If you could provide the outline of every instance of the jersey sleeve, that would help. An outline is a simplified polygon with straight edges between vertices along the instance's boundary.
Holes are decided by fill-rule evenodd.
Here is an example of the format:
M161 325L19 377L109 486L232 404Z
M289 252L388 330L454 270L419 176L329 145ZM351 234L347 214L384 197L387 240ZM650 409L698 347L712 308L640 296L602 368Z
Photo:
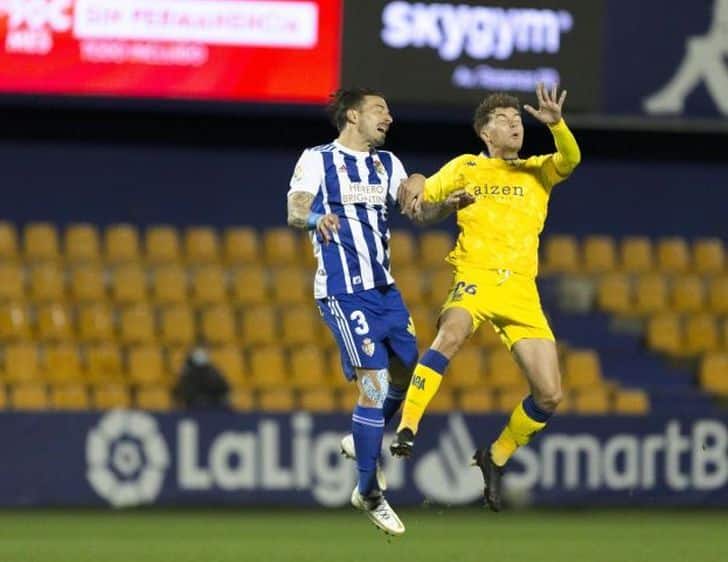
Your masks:
M460 170L461 164L465 159L473 158L471 155L461 155L447 163L437 172L426 179L424 193L424 200L429 203L439 203L445 200L454 191L464 187L464 178Z
M541 164L541 173L544 183L550 188L567 179L581 161L581 152L576 140L564 121L562 119L560 122L549 127L553 135L557 150L557 152L543 157Z
M408 177L404 166L397 156L391 153L392 163L392 171L389 180L389 192L388 192L390 200L396 203L400 184Z
M290 182L290 187L288 194L301 191L310 193L315 196L318 192L323 178L323 171L322 162L319 153L311 150L306 149L301 155L294 169Z

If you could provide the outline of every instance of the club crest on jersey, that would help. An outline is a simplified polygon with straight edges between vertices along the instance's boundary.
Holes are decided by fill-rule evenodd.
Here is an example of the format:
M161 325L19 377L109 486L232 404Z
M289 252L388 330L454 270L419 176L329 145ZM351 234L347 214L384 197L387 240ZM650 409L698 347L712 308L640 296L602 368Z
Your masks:
M378 175L385 175L386 172L384 166L380 160L373 160L375 169Z
M294 182L299 182L303 179L304 173L303 167L300 164L295 167L293 178Z
M364 353L368 355L370 357L372 357L375 351L375 343L369 338L365 338L363 341L362 345L362 349Z

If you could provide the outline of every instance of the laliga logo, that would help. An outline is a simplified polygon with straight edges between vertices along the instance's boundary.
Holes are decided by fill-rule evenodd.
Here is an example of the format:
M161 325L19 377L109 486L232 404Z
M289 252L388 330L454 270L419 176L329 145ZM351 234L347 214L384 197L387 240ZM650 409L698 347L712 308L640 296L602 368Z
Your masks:
M94 491L115 507L127 507L153 502L158 495L163 484L165 472L169 464L169 452L153 417L145 413L129 411L114 411L101 418L97 426L88 433L86 443L87 479Z
M68 32L72 27L72 18L70 12L74 0L0 0L0 17L8 15L8 30L5 42L5 51L41 55L46 54L53 48L53 41L52 32Z

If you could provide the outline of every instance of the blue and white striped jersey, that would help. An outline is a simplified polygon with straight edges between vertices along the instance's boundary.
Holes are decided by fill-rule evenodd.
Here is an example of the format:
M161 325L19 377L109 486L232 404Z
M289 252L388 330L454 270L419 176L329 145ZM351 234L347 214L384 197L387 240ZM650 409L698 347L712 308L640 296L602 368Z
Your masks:
M400 182L407 177L403 165L395 155L387 151L360 152L351 150L335 141L329 144L306 149L299 159L290 182L290 193L304 191L314 195L312 212L324 214L335 213L340 218L340 229L330 244L323 244L315 232L311 232L314 254L318 262L314 285L314 295L317 299L329 296L366 290L394 283L390 270L388 204L395 203Z

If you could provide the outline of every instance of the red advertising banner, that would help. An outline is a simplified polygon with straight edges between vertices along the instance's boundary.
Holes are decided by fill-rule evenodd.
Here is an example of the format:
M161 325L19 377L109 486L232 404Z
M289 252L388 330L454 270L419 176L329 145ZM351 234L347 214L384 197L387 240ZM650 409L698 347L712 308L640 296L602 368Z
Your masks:
M329 93L338 87L340 70L341 0L0 0L0 93L172 98L176 99L316 103L325 101Z

